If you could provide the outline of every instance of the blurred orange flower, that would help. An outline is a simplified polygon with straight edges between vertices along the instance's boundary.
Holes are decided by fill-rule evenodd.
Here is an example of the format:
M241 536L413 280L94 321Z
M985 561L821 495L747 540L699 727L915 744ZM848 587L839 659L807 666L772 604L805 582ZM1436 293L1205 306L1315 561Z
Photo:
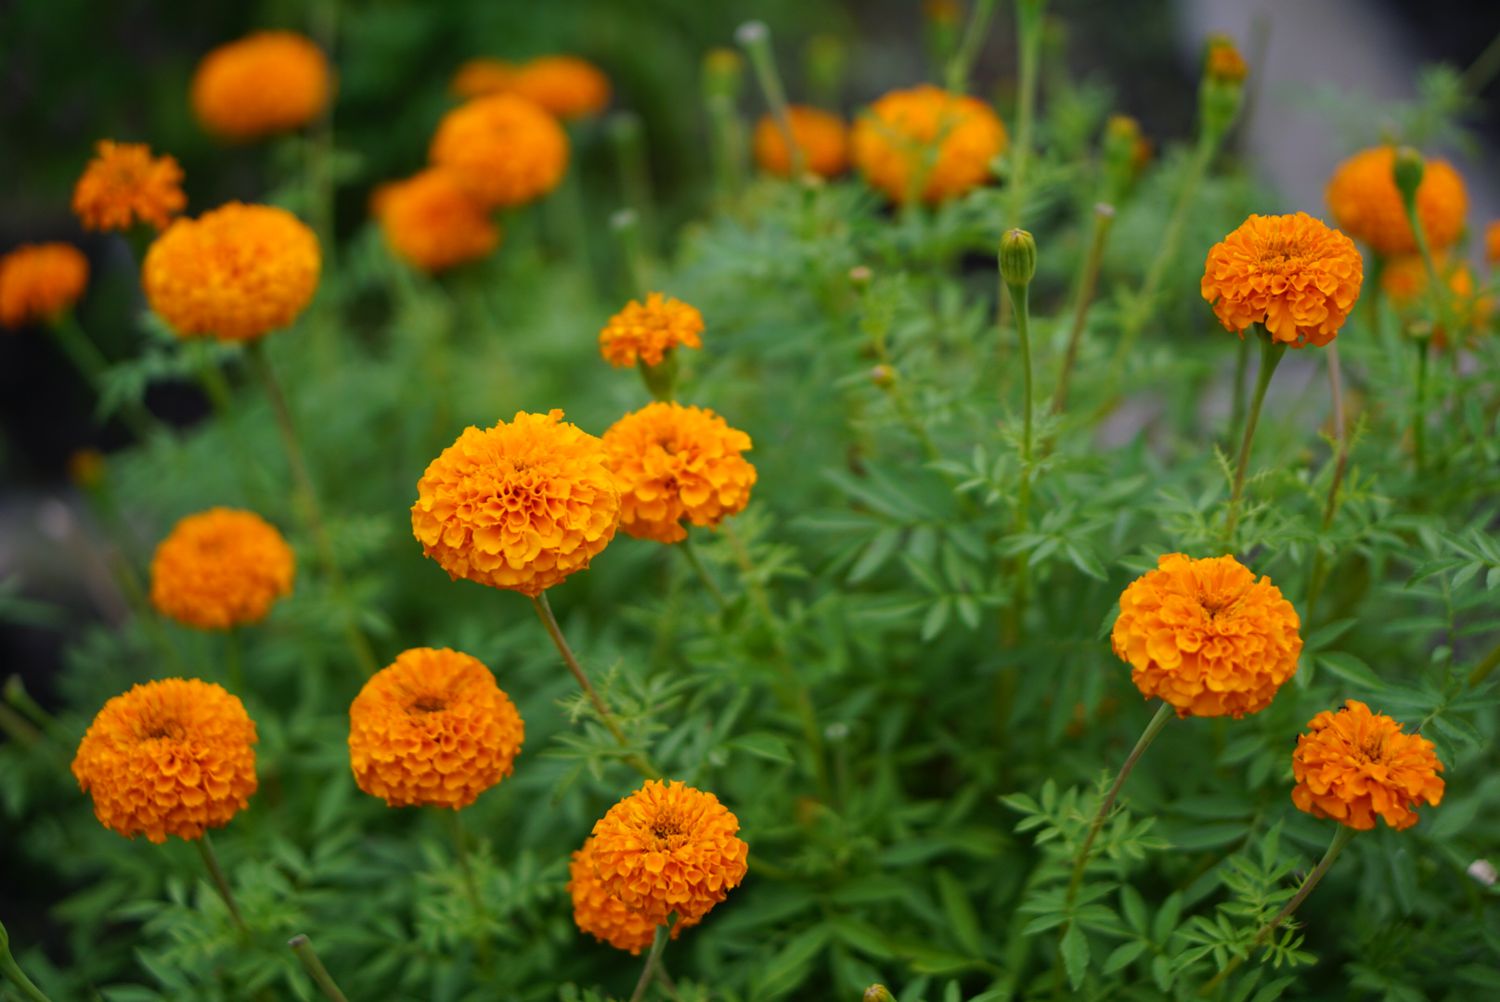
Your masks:
M510 92L532 101L555 116L567 120L596 116L608 106L611 96L610 81L599 68L577 56L553 55L533 59L517 67L508 87Z
M1500 219L1492 222L1487 226L1485 235L1486 257L1489 264L1494 265L1500 262Z
M566 134L555 118L535 103L512 94L501 93L475 99L447 113L441 121L430 146L429 159L434 165L451 169L487 208L518 206L533 201L556 188L568 166L569 148Z
M138 222L147 223L160 230L167 226L172 216L182 211L187 202L181 187L183 173L176 160L168 154L153 159L149 146L101 140L97 145L97 156L89 162L74 189L73 210L87 230L126 230Z
M1253 215L1208 252L1200 291L1226 330L1239 333L1255 323L1263 324L1274 340L1296 347L1325 345L1333 340L1359 296L1363 278L1363 261L1350 238L1302 212L1293 215L1267 216Z
M257 32L212 50L200 61L191 84L191 103L198 120L208 132L233 141L247 141L299 128L319 117L328 105L332 89L332 75L325 55L310 39L288 30Z
M1438 774L1444 770L1431 741L1419 735L1403 733L1401 725L1389 716L1373 713L1366 704L1349 698L1340 710L1320 712L1309 724L1310 733L1299 736L1293 759L1293 803L1301 810L1320 818L1331 818L1356 831L1373 829L1377 815L1392 829L1404 831L1419 820L1414 808L1423 804L1439 805L1446 786Z
M291 591L295 572L295 555L276 528L253 512L223 507L217 507L182 518L157 547L151 565L151 601L158 612L188 626L215 631L262 621L274 602Z
M82 295L88 283L89 269L87 260L79 250L66 243L24 244L0 257L0 326L15 329L34 321L51 321L71 307Z
M1006 149L1007 136L1002 122L988 105L972 97L950 93L930 84L891 92L878 99L855 124L852 139L853 159L867 181L897 203L905 202L915 194L923 201L936 202L960 195L985 182L990 177L992 160Z
M403 651L392 664L369 678L351 705L349 744L352 771L360 789L394 807L431 805L461 809L512 773L514 760L524 741L524 723L513 701L498 687L490 670L473 656L449 649L416 648Z
M71 769L82 790L92 796L96 816L105 827L129 838L144 833L152 843L163 843L170 834L189 841L202 837L207 829L225 826L257 789L255 758L256 728L240 700L220 686L195 679L170 678L134 686L128 693L110 699L96 716L78 747Z
M805 169L826 179L836 176L847 170L849 155L848 128L839 116L813 107L793 105L788 108L788 121L795 144L802 151ZM791 159L782 131L772 116L766 115L759 120L754 133L753 143L756 162L764 171L788 177L791 172Z
M462 64L450 83L450 90L458 97L469 99L508 91L516 72L515 66L505 61L491 58L475 58Z
M701 348L701 334L705 327L702 315L694 306L658 293L650 293L644 303L633 300L611 318L598 335L602 357L614 367L628 367L641 363L654 367L662 363L668 352L678 347Z
M407 179L387 184L378 189L373 199L373 208L387 244L393 252L414 267L427 272L436 272L487 256L499 243L500 231L478 200L450 171L430 167Z
M1327 187L1326 198L1338 227L1383 257L1416 252L1417 246L1393 175L1395 148L1381 145L1358 153L1338 165ZM1444 160L1428 159L1416 196L1417 213L1432 251L1439 251L1455 244L1463 231L1468 202L1463 178Z

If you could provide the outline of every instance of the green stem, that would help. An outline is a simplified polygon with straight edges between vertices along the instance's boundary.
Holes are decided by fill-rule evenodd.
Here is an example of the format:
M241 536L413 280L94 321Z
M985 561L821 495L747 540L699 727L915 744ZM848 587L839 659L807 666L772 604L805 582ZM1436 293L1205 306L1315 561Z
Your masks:
M1333 471L1321 523L1321 534L1327 534L1337 512L1341 487L1347 467L1349 451L1339 355L1336 344L1329 344L1326 351L1330 384L1335 455ZM1326 559L1321 546L1315 553L1310 579L1306 621L1310 623L1326 577Z
M806 168L806 154L795 140L788 111L789 106L771 46L769 30L762 21L750 21L739 27L736 38L747 53L758 83L788 151L791 179L801 178Z
M1015 141L1011 154L1011 167L1009 179L1009 204L1007 228L1020 226L1026 176L1032 149L1033 124L1037 99L1037 83L1042 35L1042 11L1045 5L1044 0L1017 0L1016 9L1019 46L1019 86Z
M1500 667L1500 643L1497 643L1481 660L1475 667L1468 678L1468 686L1476 687L1484 683L1493 672Z
M1340 824L1324 856L1313 870L1306 877L1296 893L1269 922L1262 926L1253 939L1246 953L1237 955L1200 990L1199 995L1208 996L1233 972L1242 965L1249 952L1262 945L1271 937L1279 926L1293 914L1323 878L1335 860L1352 838L1356 830Z
M1461 93L1471 96L1478 96L1500 70L1500 34L1497 34L1463 74L1460 80Z
M109 363L94 343L81 328L73 311L68 309L48 325L57 343L96 394L101 393ZM132 399L124 403L119 412L121 418L136 438L144 442L162 427L138 400Z
M332 1002L348 1002L347 998L338 987L314 950L306 934L297 934L287 944L297 956L305 971L326 998Z
M6 980L10 981L22 998L30 1002L50 1002L49 998L37 987L21 969L10 952L8 931L0 923L0 982Z
M464 884L465 892L475 916L483 925L476 940L477 957L481 970L489 971L491 959L487 928L489 917L488 911L484 904L469 855L467 837L463 824L460 810L438 807L439 812L449 814L448 823L454 846L454 850Z
M217 891L226 906L234 924L243 936L248 937L250 932L239 910L230 886L219 862L208 833L204 832L202 836L195 841L206 868Z
M721 612L727 610L727 602L722 591L708 572L699 555L690 534L681 541L679 548L711 596Z
M632 295L643 299L649 294L648 269L642 243L640 217L633 209L626 208L616 211L610 218L611 227L619 241Z
M594 708L596 714L617 742L627 752L623 759L647 779L657 779L662 774L647 759L635 751L613 713L589 680L577 658L568 644L558 624L545 591L531 598L534 609L569 670Z
M1247 391L1246 382L1249 366L1250 343L1247 339L1241 338L1237 350L1233 380L1230 418L1228 428L1231 435L1236 428L1241 428L1245 413Z
M996 5L995 0L975 0L961 43L949 61L945 80L946 90L956 94L961 94L967 91L969 75L985 36L989 20Z
M657 927L649 953L631 996L629 1002L641 1002L654 976L664 950L673 918L669 916L666 923Z
M1095 204L1089 249L1082 263L1076 287L1075 300L1068 342L1050 409L1053 415L1061 414L1066 406L1070 380L1091 306L1094 301L1104 248L1115 217L1115 208L1107 202Z
M1415 467L1418 474L1422 473L1425 461L1426 394L1427 390L1429 361L1431 342L1430 337L1423 337L1417 340L1418 362L1416 376L1415 400L1412 425Z
M1028 529L1033 467L1033 391L1029 329L1029 296L1027 283L1007 284L1009 296L1014 305L1023 383L1023 414L1022 465L1017 497L1015 533L1023 533ZM1008 643L1014 645L1021 636L1028 590L1029 561L1025 553L1017 554L1014 571L1013 596L1009 606Z
M1286 343L1277 342L1266 332L1258 331L1261 342L1261 361L1240 447L1229 505L1221 538L1222 547L1227 550L1232 546L1239 518L1244 488L1254 437L1265 396L1275 370L1286 350Z
M610 115L609 132L615 149L620 182L625 204L637 214L641 241L651 246L653 199L641 118L633 111L620 111Z

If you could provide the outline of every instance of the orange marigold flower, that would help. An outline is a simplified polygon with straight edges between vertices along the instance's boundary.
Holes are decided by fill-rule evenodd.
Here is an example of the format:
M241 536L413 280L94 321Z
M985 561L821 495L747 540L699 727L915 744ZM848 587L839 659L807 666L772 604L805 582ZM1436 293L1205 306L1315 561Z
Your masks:
M1302 646L1298 613L1266 576L1258 580L1232 556L1194 560L1180 553L1160 556L1157 568L1132 582L1120 596L1120 613L1111 632L1114 653L1132 666L1132 681L1146 697L1159 697L1177 709L1179 717L1243 716L1266 708L1281 685L1295 673Z
M295 570L295 556L278 530L252 511L218 507L183 518L157 547L151 566L151 600L158 612L188 626L204 629L226 629L261 621L277 599L291 592Z
M655 402L620 419L602 435L611 468L619 478L621 493L620 527L631 536L672 544L687 537L684 520L699 526L712 526L744 509L757 476L755 467L742 457L752 444L749 435L733 428L711 410L669 402Z
M101 140L97 145L97 156L87 165L73 192L73 210L87 230L127 230L137 222L148 223L160 231L167 226L172 216L182 211L186 204L186 197L180 188L184 173L176 160L168 154L153 159L149 146Z
M73 246L63 243L24 244L0 257L0 326L15 329L33 321L51 321L71 307L82 295L87 285L89 270L87 259Z
M429 168L407 179L382 186L375 194L373 207L386 241L393 252L413 266L426 272L435 272L485 257L499 244L500 230L473 195L451 172L438 168Z
M332 75L325 55L311 40L295 32L264 30L211 50L199 63L191 85L191 103L198 120L207 131L230 141L247 141L299 128L318 118L327 107L332 90Z
M516 74L516 67L506 61L490 58L476 58L462 64L450 83L450 91L459 98L470 99L508 91Z
M556 119L536 104L514 94L502 93L475 99L449 112L441 121L430 146L429 159L434 165L450 168L487 208L523 205L548 193L561 181L568 165L569 147L566 134Z
M533 102L553 115L566 120L593 117L605 109L611 99L611 87L608 79L600 69L582 58L565 55L551 55L529 60L517 69L509 85L509 91Z
M81 789L92 796L96 816L105 827L129 838L143 833L152 843L163 843L170 834L189 841L202 837L207 829L225 826L257 789L255 758L256 728L239 699L218 685L195 679L170 678L138 685L105 703L81 741L71 767Z
M989 179L991 161L1005 149L1008 136L1000 119L988 105L972 97L950 93L930 84L891 92L878 99L855 124L852 139L853 159L868 182L896 202L905 202L915 194L926 202L937 202L963 194ZM920 192L912 190L920 182Z
M579 930L618 949L638 954L652 943L658 923L651 921L644 913L628 908L616 897L607 891L597 872L592 853L595 841L591 836L572 856L569 868L570 879L567 888L572 899L574 919Z
M1487 296L1478 294L1474 274L1467 264L1461 260L1450 263L1445 254L1438 254L1434 263L1441 276L1445 276L1448 292L1445 304L1445 314L1461 334L1470 335L1484 331L1493 312L1493 301ZM1399 313L1406 314L1417 312L1424 306L1428 287L1428 275L1425 263L1419 253L1393 258L1385 264L1381 272L1381 286ZM1440 350L1448 346L1448 333L1441 322L1431 329L1432 344Z
M513 419L485 430L470 426L429 465L418 483L418 497L411 510L413 533L427 554L455 579L463 578L494 587L518 591L532 598L583 568L611 541L617 528L620 502L617 480L607 467L607 455L601 440L562 420L561 409L544 414L518 412Z
M813 107L793 105L788 107L788 121L795 145L802 151L805 169L828 179L843 173L848 167L848 130L843 120L837 115ZM773 117L767 114L759 120L754 133L753 142L756 161L763 170L783 177L791 174L791 159L782 131Z
M603 890L657 926L674 913L687 924L696 923L742 881L747 870L748 845L736 835L740 822L715 796L674 781L669 784L649 779L642 788L614 805L593 828L592 859Z
M250 340L292 323L311 300L317 288L321 264L318 241L313 231L284 208L232 202L193 219L179 218L150 246L143 265L143 284L149 305L182 337L209 335L225 341Z
M679 346L701 348L701 334L705 327L702 315L694 306L658 293L650 293L644 303L633 300L611 318L598 336L602 357L615 367L628 367L641 363L654 367L662 363L668 352Z
M1332 341L1358 298L1363 278L1363 261L1350 238L1302 212L1293 215L1265 216L1253 215L1208 252L1200 291L1226 330L1239 333L1254 323L1262 323L1273 339L1299 348L1309 343L1320 347Z
M1320 818L1331 818L1354 830L1372 830L1377 814L1391 829L1404 830L1418 822L1415 806L1440 804L1446 784L1437 774L1444 770L1431 741L1417 734L1403 733L1401 724L1389 716L1373 713L1366 704L1350 698L1340 710L1320 712L1309 724L1310 733L1299 736L1293 759L1294 788L1291 797L1297 808Z
M1326 200L1339 227L1380 255L1389 256L1416 252L1417 246L1393 175L1395 148L1381 145L1358 153L1338 165L1326 189ZM1463 179L1445 160L1427 159L1416 197L1417 213L1432 251L1452 246L1462 233L1468 200Z
M464 807L512 773L514 760L524 742L524 723L513 701L498 687L490 670L475 657L449 649L416 648L403 651L393 663L369 678L351 705L349 745L352 771L360 789L393 807L416 806Z

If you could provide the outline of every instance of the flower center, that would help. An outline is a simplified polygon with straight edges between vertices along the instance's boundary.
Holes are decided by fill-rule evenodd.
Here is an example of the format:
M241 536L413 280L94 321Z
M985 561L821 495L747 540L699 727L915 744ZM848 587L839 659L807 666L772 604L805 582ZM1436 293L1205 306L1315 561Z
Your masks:
M179 721L158 719L145 722L141 734L143 740L160 740L165 739L174 740L181 739L186 731Z
M439 712L447 708L444 700L434 696L419 696L408 707L409 712L425 714Z

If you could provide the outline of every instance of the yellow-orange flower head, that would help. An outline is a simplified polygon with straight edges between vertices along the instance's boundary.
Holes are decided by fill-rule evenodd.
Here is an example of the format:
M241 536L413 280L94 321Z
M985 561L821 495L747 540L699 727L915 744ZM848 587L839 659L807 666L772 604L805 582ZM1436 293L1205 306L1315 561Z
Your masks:
M855 124L852 139L853 159L867 181L898 204L915 195L930 204L958 196L984 183L990 177L991 161L1005 149L1007 138L1003 123L988 105L972 97L950 93L930 84L891 92L878 99ZM912 191L920 181L920 191Z
M254 512L219 507L182 518L156 549L151 566L151 601L160 613L188 626L209 630L221 630L262 621L275 601L291 591L295 572L294 553L277 530Z
M87 260L79 250L66 243L25 244L0 257L0 326L15 329L34 321L50 322L70 308L82 295L88 283L89 269Z
M186 206L186 197L181 188L184 173L174 157L167 155L153 158L149 146L103 140L97 144L97 156L89 162L74 189L72 208L86 229L95 230L127 230L137 223L146 223L161 231Z
M450 83L450 91L459 98L470 99L508 91L516 73L516 67L503 60L482 57L470 60L461 65Z
M602 435L610 466L620 480L621 498L620 528L632 536L671 544L686 538L685 520L699 526L712 526L744 509L757 476L755 468L742 455L752 447L749 435L731 427L712 410L670 402L655 402L620 419Z
M572 855L569 868L570 879L567 888L571 896L575 923L581 931L615 948L637 954L652 943L657 925L642 913L626 907L619 899L608 892L599 877L592 855L595 840L591 837Z
M207 829L225 826L257 790L255 759L256 728L239 699L218 685L195 679L170 678L138 685L105 703L81 741L71 767L81 789L91 795L96 816L105 827L129 838L143 833L153 843L164 843L169 834L189 841L202 837Z
M614 805L593 828L592 858L603 890L652 923L660 926L674 912L687 924L696 923L741 882L747 871L748 845L737 836L739 820L712 795L674 781L669 784L649 779L642 788Z
M510 80L508 91L531 101L558 118L569 120L592 117L604 110L611 98L611 87L608 79L600 69L582 58L565 55L552 55L533 59L521 65Z
M201 125L212 134L234 142L248 141L299 128L318 118L328 105L332 89L332 76L325 54L307 37L288 31L266 31L252 34L212 50L199 62L191 87L191 105Z
M534 103L512 94L503 93L477 98L449 112L440 123L430 146L429 159L436 166L450 168L487 208L518 206L534 200L555 189L567 169L569 150L566 134L556 119Z
M418 497L411 510L413 532L425 552L455 579L463 578L494 587L517 591L533 597L582 569L610 542L617 528L620 504L617 480L607 467L607 455L601 440L562 420L561 409L544 414L518 412L513 419L485 430L470 426L428 466L418 483Z
M178 218L148 249L143 268L143 283L148 303L181 337L212 336L225 341L251 340L292 323L311 300L318 286L321 263L318 241L313 231L285 209L270 206L230 203L194 219Z
M448 649L416 648L403 651L391 665L371 676L351 705L349 745L352 771L360 789L393 807L436 806L460 809L511 774L524 739L524 724L516 707L484 664L467 654Z
M1320 818L1331 818L1354 830L1372 830L1378 815L1392 829L1403 830L1417 823L1416 807L1424 804L1439 805L1446 786L1437 773L1444 771L1431 741L1416 734L1405 734L1400 724L1389 716L1373 713L1366 704L1350 698L1340 710L1320 712L1309 724L1310 733L1299 736L1293 759L1294 788L1291 795L1296 808Z
M487 256L499 243L501 232L474 196L451 172L438 168L429 168L408 179L383 186L375 195L373 207L387 244L395 254L419 270L436 272Z
M849 152L848 129L840 116L813 107L793 105L786 110L794 144L801 150L805 169L822 177L831 178L843 173L848 168ZM789 176L791 172L791 158L782 131L773 117L767 114L759 120L754 133L753 144L756 162L765 171L782 176Z
M1208 252L1200 290L1225 329L1239 334L1254 323L1262 323L1274 340L1294 347L1326 345L1334 339L1358 298L1363 280L1363 262L1353 242L1344 234L1301 212L1293 215L1265 216L1253 215Z
M642 363L648 366L660 365L668 352L678 347L701 348L701 334L705 327L702 315L695 307L659 293L650 293L644 303L633 300L611 318L598 336L602 357L615 367L627 367Z
M1116 655L1131 665L1133 682L1146 698L1159 697L1174 707L1180 717L1243 716L1266 708L1280 687L1295 673L1302 646L1299 615L1266 576L1258 580L1231 556L1195 560L1179 553L1160 556L1157 568L1132 582L1120 596L1120 612L1112 631L1112 645Z
M1393 176L1395 148L1381 145L1358 153L1338 165L1326 189L1326 199L1338 227L1383 257L1416 252L1418 248ZM1417 214L1431 249L1437 251L1454 245L1462 233L1469 200L1462 178L1445 160L1428 159L1416 195Z

